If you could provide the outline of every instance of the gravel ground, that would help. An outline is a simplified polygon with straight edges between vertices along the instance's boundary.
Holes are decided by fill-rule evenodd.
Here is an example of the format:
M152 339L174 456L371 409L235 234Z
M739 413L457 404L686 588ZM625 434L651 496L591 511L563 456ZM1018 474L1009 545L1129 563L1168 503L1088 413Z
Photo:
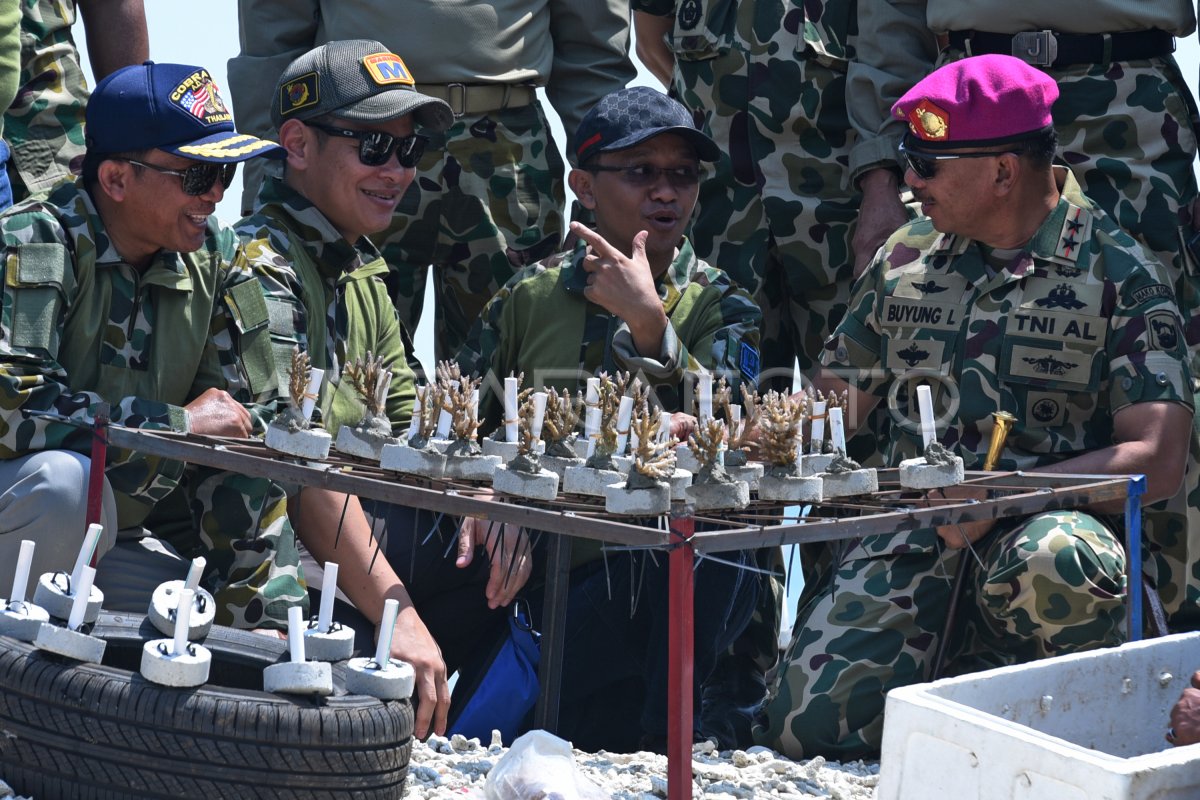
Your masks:
M879 777L879 764L856 761L843 764L818 758L798 763L765 748L717 752L711 744L697 744L693 750L694 797L715 800L737 800L757 798L872 800ZM507 751L497 740L485 747L476 740L455 736L450 739L434 736L425 743L415 743L410 764L407 798L426 800L484 799L483 789L488 772ZM620 754L573 752L578 771L606 791L613 800L656 800L667 797L666 757L649 753Z

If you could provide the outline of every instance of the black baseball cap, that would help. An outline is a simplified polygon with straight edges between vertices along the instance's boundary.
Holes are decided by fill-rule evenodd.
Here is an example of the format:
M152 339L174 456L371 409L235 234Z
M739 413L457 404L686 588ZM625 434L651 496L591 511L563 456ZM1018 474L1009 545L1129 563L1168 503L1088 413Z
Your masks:
M85 106L85 140L88 150L102 155L151 149L161 149L193 160L218 163L235 163L259 156L283 158L287 152L277 144L235 130L233 119L208 71L202 67L149 61L139 65L127 66L112 73L99 82Z
M584 116L574 137L574 151L577 162L582 164L595 154L626 149L659 134L672 133L681 136L692 144L701 160L711 162L719 160L721 150L711 138L696 129L691 116L684 106L661 92L648 87L633 87L615 91L605 96Z
M276 128L289 119L309 120L329 113L344 119L365 122L381 122L412 114L419 125L434 131L446 130L453 122L452 110L445 101L416 92L414 79L401 58L376 41L359 39L332 41L315 48L291 62L280 77L271 111Z

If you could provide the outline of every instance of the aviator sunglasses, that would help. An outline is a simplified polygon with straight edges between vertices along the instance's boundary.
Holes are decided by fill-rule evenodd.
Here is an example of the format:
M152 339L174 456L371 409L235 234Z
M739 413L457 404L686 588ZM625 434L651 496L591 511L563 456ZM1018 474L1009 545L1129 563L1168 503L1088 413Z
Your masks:
M420 134L397 137L381 131L365 131L351 130L313 122L305 122L309 126L315 128L327 134L357 140L358 144L358 157L362 165L376 167L385 164L394 152L401 168L415 168L423 155L428 138Z
M697 185L701 177L700 170L693 166L687 166L666 168L647 164L624 166L592 165L584 168L589 172L610 172L619 174L624 182L633 187L644 188L655 185L661 176L665 175L669 184L677 189L687 188Z
M237 164L198 163L181 170L172 169L127 158L123 158L119 160L164 174L181 178L183 192L190 196L199 196L208 193L219 179L224 189L229 189L236 173Z
M938 154L922 151L909 150L903 142L899 145L899 155L906 165L910 169L922 180L930 180L936 176L938 168L938 162L967 158L976 158L995 157L1007 154L1018 154L1015 150Z

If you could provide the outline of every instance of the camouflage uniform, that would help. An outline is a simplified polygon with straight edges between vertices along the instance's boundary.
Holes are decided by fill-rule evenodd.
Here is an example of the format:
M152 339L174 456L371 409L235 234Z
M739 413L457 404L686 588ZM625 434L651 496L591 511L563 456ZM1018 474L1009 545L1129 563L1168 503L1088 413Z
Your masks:
M1195 262L1183 244L1193 233L1188 210L1199 194L1194 168L1197 157L1196 105L1172 55L1137 60L1055 66L1043 69L1058 82L1060 96L1053 109L1061 155L1081 185L1084 193L1166 264L1182 312L1193 374L1200 368L1200 280ZM1083 34L1158 30L1182 37L1196 30L1191 0L1152 0L1131 5L1120 0L1093 0L1021 6L989 0L931 0L924 2L880 2L860 5L858 56L850 68L851 113L861 136L850 157L855 177L874 166L895 166L895 149L904 125L888 118L891 104L936 64L967 55L953 47L938 55L932 31L982 31L1005 33L1048 29ZM1200 628L1200 436L1193 436L1183 488L1175 497L1148 507L1146 517L1146 572L1158 588L1173 631Z
M969 239L939 233L923 218L896 232L856 288L850 311L822 354L827 366L864 392L885 401L896 419L885 454L888 464L919 454L921 437L908 387L917 376L934 383L934 405L949 426L940 441L978 470L989 446L992 410L1003 409L1018 417L997 468L1029 470L1112 445L1114 413L1132 403L1164 401L1192 404L1180 318L1164 268L1098 209L1083 199L1070 172L1055 170L1064 194L1022 253L1009 265L988 265L984 248ZM793 757L855 758L872 754L879 747L885 691L925 679L940 636L959 550L944 552L934 529L848 541L825 579L808 589L759 740ZM1123 639L1124 551L1108 520L1067 511L1006 520L976 546L982 562L958 620L963 626L951 643L951 673L1119 643Z
M0 108L8 108L16 96L20 67L20 25L21 13L18 7L7 4L0 12ZM11 184L5 172L11 152L7 144L0 139L0 211L12 204ZM4 120L0 117L0 137L4 132Z
M420 320L429 264L434 265L436 357L442 360L458 351L484 304L515 270L557 252L563 234L563 165L540 104L533 96L532 86L544 86L568 133L574 131L584 113L603 96L623 86L636 75L627 55L629 21L626 3L615 0L581 3L576 0L505 0L486 4L369 2L344 3L327 0L240 0L242 53L229 64L238 123L250 133L269 132L270 93L281 70L298 55L327 41L368 37L378 39L415 69L418 92L447 100L459 115L448 132L430 134L431 144L388 230L373 236L392 272L389 285L403 325L414 332ZM258 173L247 170L247 199L253 197Z
M587 274L580 265L588 250L584 244L520 271L495 295L474 327L457 359L465 372L484 376L479 409L486 429L495 427L502 419L503 377L524 372L524 387L545 387L575 392L583 388L587 378L602 372L630 371L649 384L663 409L683 412L686 379L704 369L727 378L733 387L757 379L759 309L744 291L733 284L725 273L697 259L685 238L672 264L657 282L669 323L660 353L652 357L637 353L628 326L603 308L584 299Z
M18 0L22 9L20 89L13 104L7 107L3 125L4 137L12 149L9 175L17 201L32 196L44 196L56 183L77 173L85 151L83 132L85 106L89 93L71 32L76 16L76 3L72 0Z
M235 358L224 358L229 390L239 401L256 405L258 424L266 423L286 398L288 377L294 347L308 353L313 366L326 371L317 402L325 428L333 434L344 424L356 425L363 416L363 406L350 382L340 379L344 364L371 354L382 357L392 376L387 401L387 415L394 426L407 425L415 396L414 373L408 362L412 347L399 324L382 281L388 270L370 241L364 238L352 246L313 204L279 179L269 178L262 184L255 213L233 228L241 243L230 270L229 291L249 296L246 302L230 303L225 329L230 339L221 338L218 343ZM255 296L260 285L265 304Z
M0 344L0 383L5 386L0 457L13 458L45 449L90 453L92 416L101 401L112 403L111 422L131 428L186 431L184 404L222 382L218 355L210 343L219 280L234 247L231 233L213 228L203 249L189 254L161 252L142 274L119 257L90 198L79 183L61 185L45 202L27 202L0 218L5 248L5 273ZM284 627L288 608L306 595L282 492L269 481L198 469L185 469L183 464L125 450L110 449L105 474L116 496L120 529L142 526L155 506L184 481L192 507L194 526L176 548L186 557L202 553L209 561L203 580L218 598L218 622L245 627ZM76 424L28 415L29 411L45 411L71 418Z

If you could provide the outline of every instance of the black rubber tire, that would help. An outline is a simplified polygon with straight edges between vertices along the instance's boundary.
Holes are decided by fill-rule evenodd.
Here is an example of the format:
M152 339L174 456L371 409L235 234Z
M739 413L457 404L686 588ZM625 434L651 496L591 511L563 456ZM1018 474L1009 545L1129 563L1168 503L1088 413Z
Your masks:
M286 642L215 625L203 644L214 653L209 683L193 689L176 689L149 683L138 672L143 641L162 637L144 616L102 613L92 633L108 641L103 665L83 664L35 649L31 645L0 635L0 777L18 793L42 800L107 800L119 798L331 798L400 798L403 794L412 742L413 710L408 700L387 702L344 692L344 668L334 665L335 695L325 698L286 697L261 691L263 667L286 659Z

